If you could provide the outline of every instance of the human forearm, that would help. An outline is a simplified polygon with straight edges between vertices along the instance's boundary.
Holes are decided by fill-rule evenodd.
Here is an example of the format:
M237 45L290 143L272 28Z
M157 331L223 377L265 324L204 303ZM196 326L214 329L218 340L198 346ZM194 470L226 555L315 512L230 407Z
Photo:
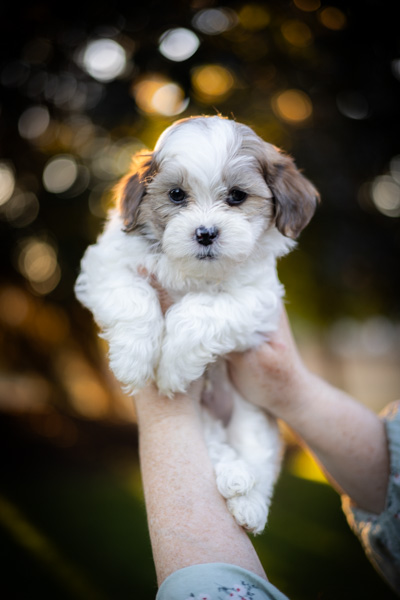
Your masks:
M196 404L189 396L177 395L173 400L160 396L154 388L149 388L136 397L136 407L139 425L141 467L150 534L159 584L170 574L179 569L193 564L219 562L236 564L265 577L263 569L247 535L235 522L227 510L225 502L217 491L214 474L203 437Z
M374 513L380 513L385 505L386 493L389 474L389 459L386 435L384 425L374 413L343 392L333 387L315 375L305 372L302 377L302 382L296 390L295 407L293 403L283 403L279 416L295 431L306 444L320 463L329 480L340 493L347 493L359 507Z
M285 312L283 311L280 326L269 342L254 350L241 354L231 355L230 374L235 385L248 400L257 404L283 420L294 430L312 451L339 492L346 492L360 507L373 512L379 512L383 509L388 479L389 462L385 428L374 413L342 392L308 371L300 357L293 339Z

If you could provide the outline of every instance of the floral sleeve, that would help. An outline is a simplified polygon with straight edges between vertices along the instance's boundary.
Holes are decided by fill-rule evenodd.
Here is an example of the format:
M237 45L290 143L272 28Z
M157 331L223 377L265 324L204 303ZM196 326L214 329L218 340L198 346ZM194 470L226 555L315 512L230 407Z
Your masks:
M359 509L351 504L351 499L344 495L342 501L343 508L350 526L361 542L368 558L375 568L394 590L400 594L400 401L388 406L381 415L386 427L390 456L390 475L385 510L378 516Z
M205 564L195 565L177 571L168 577L162 584L155 600L289 600L269 582L251 572L234 565L222 563Z

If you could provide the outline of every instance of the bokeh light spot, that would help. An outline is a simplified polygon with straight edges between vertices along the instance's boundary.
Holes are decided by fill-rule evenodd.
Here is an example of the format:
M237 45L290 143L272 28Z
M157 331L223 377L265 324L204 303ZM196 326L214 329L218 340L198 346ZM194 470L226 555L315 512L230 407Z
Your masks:
M391 159L390 164L390 171L391 175L395 181L399 184L400 184L400 155L396 155Z
M89 42L83 51L80 61L85 70L95 79L102 82L108 82L113 80L121 74L125 70L127 59L125 51L123 47L115 41L110 39L100 39Z
M97 377L96 373L80 355L69 351L66 351L58 355L56 363L56 368L63 380L70 397L71 404L79 414L87 418L104 418L108 410L108 397L107 392L101 384Z
M59 155L49 160L44 169L43 174L43 183L46 190L52 193L59 194L69 189L74 183L78 175L78 167L74 158L69 155Z
M294 3L297 8L305 12L311 12L315 11L319 9L321 5L320 0L294 0Z
M369 108L367 100L364 95L359 92L348 91L344 92L341 92L337 95L336 100L338 110L346 117L356 120L361 120L367 118L369 114Z
M28 240L24 246L19 258L19 262L20 272L31 281L36 282L42 282L47 280L54 272L56 267L57 261L56 253L53 247L47 243L34 238Z
M238 15L240 23L244 28L253 31L257 31L263 29L268 26L271 20L270 14L266 8L260 4L245 4L241 9Z
M10 200L6 203L3 209L4 215L7 221L14 227L24 227L32 223L38 215L40 206L36 195L32 192L28 192L17 190Z
M167 116L174 116L184 111L188 104L189 100L185 98L184 92L182 88L176 84L166 79L162 76L154 75L154 76L144 79L135 83L132 89L135 100L139 108L147 114L161 114Z
M323 8L319 14L319 18L321 22L326 28L337 31L345 28L347 24L347 19L344 13L339 9L335 7L327 7Z
M400 80L400 60L398 57L397 59L393 59L391 62L391 69L394 76L399 80Z
M0 206L4 205L11 197L14 191L15 185L15 179L14 172L12 168L8 163L4 162L0 162Z
M234 78L231 72L227 69L219 65L206 65L195 69L192 71L192 82L194 88L200 97L205 100L210 100L225 97L229 94L233 87L234 83Z
M200 44L199 39L193 31L183 28L177 28L175 29L171 29L165 32L161 37L159 41L159 50L162 55L171 60L177 62L185 61L193 55L197 50Z
M290 20L285 22L284 22L281 28L282 34L287 41L294 46L298 48L303 48L309 46L313 41L313 35L308 25L298 20Z
M232 9L224 7L220 8L205 9L198 12L193 18L192 22L195 28L205 34L212 35L217 35L229 30L237 24L238 20L237 14Z
M27 318L30 311L30 304L27 293L14 286L8 286L0 289L0 320L10 327L18 327L22 325Z
M37 138L45 132L50 122L50 117L49 112L45 106L34 106L24 111L18 121L18 129L21 137L30 140Z
M373 201L377 209L383 214L389 217L400 217L400 187L392 177L387 175L376 177L373 183L371 192Z
M153 94L152 103L157 112L166 116L173 116L179 114L187 107L189 100L184 98L184 94L182 88L176 84L172 83L167 84L162 86Z
M29 282L32 288L37 292L41 294L46 294L52 291L59 284L61 273L57 260L57 254L55 248L48 242L38 238L33 237L26 239L22 242L17 262L19 271Z
M294 124L306 121L311 115L313 110L312 103L308 95L302 91L294 89L290 89L283 92L274 97L272 101L272 106L274 111L277 116L286 121Z

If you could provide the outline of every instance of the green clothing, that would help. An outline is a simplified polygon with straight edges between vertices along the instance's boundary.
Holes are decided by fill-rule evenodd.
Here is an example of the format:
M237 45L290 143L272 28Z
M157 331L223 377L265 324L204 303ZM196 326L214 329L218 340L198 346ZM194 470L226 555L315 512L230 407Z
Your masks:
M179 570L170 575L161 585L155 600L226 600L262 600L288 600L286 596L282 593L269 582L249 571L234 565L221 563L195 565Z
M366 512L352 505L350 498L345 496L342 500L343 508L350 526L359 539L368 558L378 572L395 591L400 595L400 400L385 408L381 415L386 427L390 457L390 475L385 508L381 514L377 515Z

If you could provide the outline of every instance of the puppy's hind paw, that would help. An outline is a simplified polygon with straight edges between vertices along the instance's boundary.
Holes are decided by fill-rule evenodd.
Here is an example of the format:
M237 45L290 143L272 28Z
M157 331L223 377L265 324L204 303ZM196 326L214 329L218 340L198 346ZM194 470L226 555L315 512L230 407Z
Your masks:
M260 493L254 490L251 490L248 495L236 496L227 500L227 507L238 524L253 534L258 534L262 532L266 523L268 515L268 506L265 500Z
M247 466L242 460L238 459L228 463L221 463L215 467L217 486L219 491L224 498L228 499L238 495L248 494L253 487L255 482L254 478Z

